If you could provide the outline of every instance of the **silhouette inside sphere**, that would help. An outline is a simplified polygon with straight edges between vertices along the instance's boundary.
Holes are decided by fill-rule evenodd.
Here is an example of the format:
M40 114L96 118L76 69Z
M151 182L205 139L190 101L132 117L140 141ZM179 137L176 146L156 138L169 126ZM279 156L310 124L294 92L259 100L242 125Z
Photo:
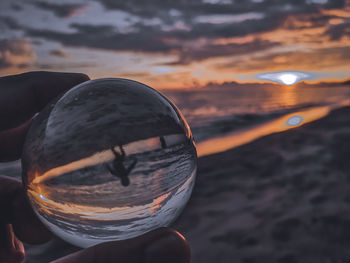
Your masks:
M130 183L128 176L137 163L137 160L134 156L133 160L133 163L127 168L125 168L124 163L125 155L126 155L124 150L122 146L120 144L119 148L121 152L121 154L117 152L114 148L115 147L111 147L111 150L115 156L115 158L112 163L112 167L108 164L107 163L107 167L111 174L116 175L114 176L120 177L121 182L123 186L128 186Z
M39 218L50 230L63 239L77 246L87 247L103 242L126 239L141 235L151 230L171 224L179 215L189 199L194 185L197 163L197 155L191 131L180 111L161 93L141 83L124 79L99 79L85 82L73 88L47 105L33 121L25 141L22 157L23 180L28 198Z
M167 145L165 140L163 136L160 136L160 140L161 146L163 149L167 148Z

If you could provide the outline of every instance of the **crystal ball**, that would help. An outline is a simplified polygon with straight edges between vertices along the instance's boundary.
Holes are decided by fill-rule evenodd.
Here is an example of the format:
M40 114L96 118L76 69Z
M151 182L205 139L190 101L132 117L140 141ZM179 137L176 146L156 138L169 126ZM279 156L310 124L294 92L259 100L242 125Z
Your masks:
M178 109L161 93L141 83L125 79L108 78L88 81L76 86L47 105L35 118L27 135L22 156L23 180L27 195L34 210L40 219L51 231L64 240L79 247L88 247L102 242L132 238L159 227L171 224L181 212L189 199L194 185L197 159L196 151L190 128Z

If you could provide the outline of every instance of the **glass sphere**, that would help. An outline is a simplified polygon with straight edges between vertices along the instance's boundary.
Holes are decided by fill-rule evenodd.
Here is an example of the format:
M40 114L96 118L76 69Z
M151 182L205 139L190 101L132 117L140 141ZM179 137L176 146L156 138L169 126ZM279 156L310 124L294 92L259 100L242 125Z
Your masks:
M53 101L34 119L26 139L22 156L23 180L27 195L35 212L43 223L55 234L73 245L85 247L108 241L132 238L159 227L168 225L176 219L189 199L194 185L197 157L192 135L188 125L178 109L165 97L157 91L143 84L130 80L109 78L88 81L75 87Z

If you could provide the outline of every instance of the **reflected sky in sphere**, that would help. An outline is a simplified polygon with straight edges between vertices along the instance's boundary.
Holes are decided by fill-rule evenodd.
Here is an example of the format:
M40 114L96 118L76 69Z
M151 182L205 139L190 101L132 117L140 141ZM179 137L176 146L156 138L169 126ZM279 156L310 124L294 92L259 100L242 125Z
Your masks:
M22 157L23 179L27 194L32 206L42 222L57 235L63 239L77 246L86 247L102 242L132 238L159 227L171 224L181 212L190 197L194 185L197 157L192 135L188 125L179 111L170 101L157 91L141 83L124 79L97 79L80 84L51 103L35 118L26 139Z

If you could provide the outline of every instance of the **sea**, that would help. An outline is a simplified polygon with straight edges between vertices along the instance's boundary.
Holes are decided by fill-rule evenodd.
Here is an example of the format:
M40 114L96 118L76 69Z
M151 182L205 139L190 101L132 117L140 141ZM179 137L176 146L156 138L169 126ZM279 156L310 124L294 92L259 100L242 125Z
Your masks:
M271 121L285 115L308 109L327 106L334 107L348 104L350 97L350 86L342 85L327 86L323 85L317 86L289 86L263 85L259 86L255 85L249 86L250 85L238 86L232 85L232 87L188 90L164 90L163 92L180 110L191 127L192 132L197 143L215 137L219 137L229 133L241 130L246 130L251 128Z
M335 108L350 104L350 85L324 85L288 86L266 85L233 85L226 85L224 88L220 86L207 88L189 89L160 90L164 95L178 107L191 128L196 143L200 145L202 143L217 138L225 138L229 135L251 130L287 116L293 116L290 114L316 109ZM0 175L8 175L20 178L20 162L0 163ZM259 134L252 138L259 138ZM235 138L235 140L240 140L240 138ZM242 139L242 144L246 141ZM260 135L266 135L266 132ZM324 114L319 115L321 118Z

